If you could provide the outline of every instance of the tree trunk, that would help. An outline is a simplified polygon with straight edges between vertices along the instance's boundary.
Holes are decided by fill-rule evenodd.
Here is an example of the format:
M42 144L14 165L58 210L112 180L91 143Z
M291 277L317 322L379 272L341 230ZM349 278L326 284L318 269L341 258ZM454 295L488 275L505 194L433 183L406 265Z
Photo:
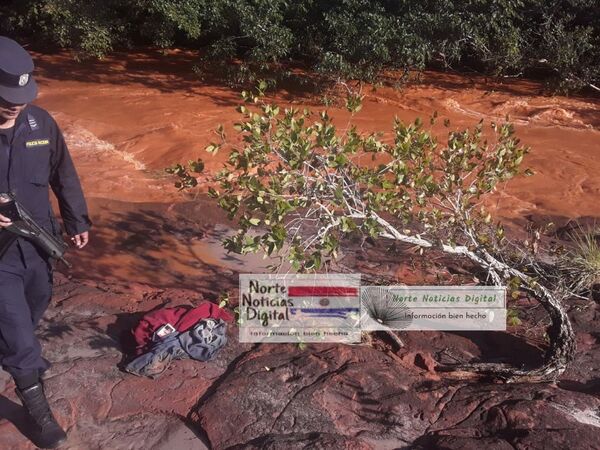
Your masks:
M548 330L549 347L544 357L544 363L541 367L529 368L517 368L506 364L488 363L465 364L448 366L440 366L436 369L441 372L448 372L462 378L472 376L482 375L503 380L507 382L543 382L552 381L562 374L574 357L576 348L575 337L567 314L560 300L554 292L539 283L528 275L497 259L483 248L473 252L464 246L452 246L443 244L439 247L443 252L451 254L465 256L480 267L488 272L496 285L501 285L503 281L512 277L518 277L541 304L551 319L551 325ZM435 247L432 243L418 236L409 236L401 232L381 217L374 215L377 220L384 230L380 235L386 238L427 248Z
M544 362L542 366L529 368L516 368L505 364L487 363L464 364L438 367L437 370L441 372L447 372L452 376L459 378L466 378L481 375L513 383L526 382L544 382L553 381L564 372L568 365L574 358L576 348L575 337L570 321L559 299L544 287L539 286L531 290L550 317L551 325L548 330L549 346L544 356Z

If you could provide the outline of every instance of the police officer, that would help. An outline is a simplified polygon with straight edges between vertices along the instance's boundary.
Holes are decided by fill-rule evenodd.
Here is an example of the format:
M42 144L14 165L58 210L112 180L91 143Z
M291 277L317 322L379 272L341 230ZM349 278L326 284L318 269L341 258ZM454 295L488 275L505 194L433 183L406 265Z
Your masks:
M11 192L39 225L57 236L62 232L53 214L49 199L49 185L57 198L66 231L77 248L82 248L88 243L88 231L91 225L79 179L61 133L55 121L45 110L29 104L37 97L37 87L32 75L34 65L31 56L16 41L0 36L0 192ZM66 439L66 434L54 418L45 396L41 375L50 365L41 355L41 346L33 332L50 302L52 285L52 267L47 256L30 241L20 237L7 247L0 258L0 362L4 370L10 373L15 381L17 393L32 419L34 443L43 448L54 448ZM9 232L3 229L12 223L7 217L0 215L0 234Z

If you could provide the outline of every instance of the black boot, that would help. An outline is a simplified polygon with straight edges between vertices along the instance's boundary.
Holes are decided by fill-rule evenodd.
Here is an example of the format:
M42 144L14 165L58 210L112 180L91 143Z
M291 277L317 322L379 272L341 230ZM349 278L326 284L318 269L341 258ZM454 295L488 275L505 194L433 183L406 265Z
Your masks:
M54 417L51 411L45 395L42 383L39 382L25 389L16 389L16 393L21 400L23 405L27 410L36 426L35 433L32 439L37 446L43 448L55 448L65 441L67 436Z

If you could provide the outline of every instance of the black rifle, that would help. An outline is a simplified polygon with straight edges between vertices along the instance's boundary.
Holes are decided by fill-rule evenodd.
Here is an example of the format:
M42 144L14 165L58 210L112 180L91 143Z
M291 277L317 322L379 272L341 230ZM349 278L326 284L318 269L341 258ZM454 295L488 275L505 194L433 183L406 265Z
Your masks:
M65 242L49 233L37 224L31 217L27 210L18 203L12 193L2 193L0 196L0 214L11 220L12 224L8 227L4 227L0 234L0 257L16 239L19 236L27 238L41 249L50 257L63 262L68 267L72 266L63 256L68 246Z

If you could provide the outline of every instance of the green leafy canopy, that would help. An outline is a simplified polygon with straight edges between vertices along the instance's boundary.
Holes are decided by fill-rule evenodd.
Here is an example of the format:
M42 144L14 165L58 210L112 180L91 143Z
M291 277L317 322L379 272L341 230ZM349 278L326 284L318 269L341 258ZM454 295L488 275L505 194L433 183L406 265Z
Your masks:
M79 56L101 57L112 50L144 45L156 46L160 48L185 47L201 50L204 59L195 66L200 74L217 68L235 83L252 82L266 73L282 75L281 67L293 62L320 74L322 79L351 79L374 80L386 69L400 70L406 75L408 71L427 67L473 71L498 76L536 76L556 81L564 90L600 84L600 20L596 0L438 0L425 2L377 0L288 1L284 0L5 0L0 6L0 27L3 33L45 46L51 45L74 48Z
M470 130L449 131L447 140L442 146L419 118L408 124L396 118L393 124L393 140L385 140L383 133L362 133L350 123L340 131L326 111L316 114L306 109L283 108L265 100L266 83L261 83L255 93L244 91L242 95L244 102L238 109L241 119L234 127L242 137L243 146L230 148L224 168L215 175L209 193L237 224L238 232L225 241L227 250L239 253L260 252L285 258L298 270L317 270L335 259L344 240L353 236L394 238L394 232L414 236L416 244L428 247L424 242L452 246L483 247L493 251L505 239L502 225L492 223L491 215L483 206L484 196L494 191L500 183L522 172L520 165L528 150L515 136L512 125L491 123L489 127L490 141L486 140L483 120ZM189 185L190 171L179 165L170 169L182 179L178 187ZM354 114L361 108L362 98L352 93L346 101L347 108ZM219 143L211 143L206 149L210 154L219 151L226 142L221 126L218 131L223 140ZM432 125L437 119L435 115L429 119Z

